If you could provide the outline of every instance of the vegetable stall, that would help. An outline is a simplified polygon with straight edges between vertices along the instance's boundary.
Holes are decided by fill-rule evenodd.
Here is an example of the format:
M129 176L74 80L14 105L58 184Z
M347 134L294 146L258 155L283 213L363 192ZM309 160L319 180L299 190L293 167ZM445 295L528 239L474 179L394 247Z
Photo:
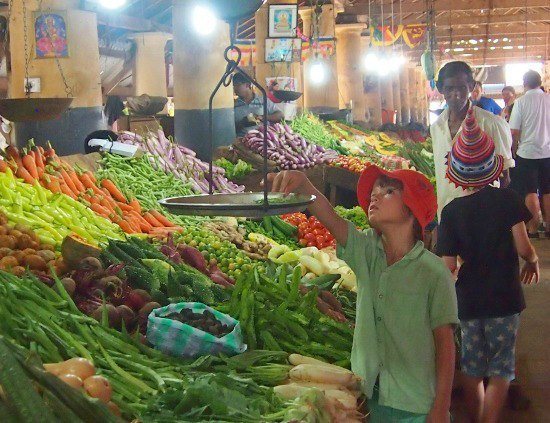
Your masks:
M5 421L54 421L62 418L68 421L222 421L233 422L280 421L360 421L364 414L360 391L361 381L349 370L355 318L356 280L350 268L335 256L335 239L314 216L296 213L257 220L173 215L157 203L163 198L207 193L209 181L208 164L198 159L193 152L170 141L161 130L140 134L121 133L119 141L140 147L142 153L130 158L104 152L92 170L31 143L21 149L10 146L0 162L0 356L1 415ZM365 165L374 162L387 167L413 165L429 174L429 146L394 142L339 122L324 122L305 114L291 124L274 125L268 132L269 159L277 169L300 169L319 173L319 185L335 171L355 178ZM213 184L217 193L235 193L250 189L245 180L256 171L244 158L224 157L214 163ZM363 230L369 227L367 216L359 207L337 207L337 212ZM252 131L241 143L258 154L262 133Z

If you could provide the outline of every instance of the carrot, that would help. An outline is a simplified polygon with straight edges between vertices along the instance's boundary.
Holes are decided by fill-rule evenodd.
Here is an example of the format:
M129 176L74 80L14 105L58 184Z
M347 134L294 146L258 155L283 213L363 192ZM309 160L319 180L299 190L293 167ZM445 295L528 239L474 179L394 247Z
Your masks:
M107 198L103 197L100 200L100 204L104 207L108 209L111 213L115 213L115 211L114 207L116 206L115 204L110 202Z
M129 202L129 205L141 216L142 213L141 206L138 200L134 198L133 200Z
M0 172L6 172L6 171L8 167L7 163L3 160L0 159Z
M57 156L55 151L52 146L50 142L48 140L48 149L45 153L45 157L48 158L52 158L57 159Z
M26 183L33 184L35 179L32 176L29 172L25 167L21 165L22 166L18 166L16 172L15 171L16 176L24 180Z
M88 171L87 171L82 174L88 176L88 177L95 185L97 182L97 181L95 177L92 172Z
M154 216L149 213L145 213L143 216L147 222L153 226L154 227L164 227L164 225L157 220Z
M60 168L60 174L64 182L75 195L77 195L82 191L79 191L66 171L62 168Z
M116 202L116 205L123 211L128 213L134 210L132 207L124 202Z
M111 194L115 200L125 203L129 202L126 198L118 188L111 180L107 179L103 179L101 182L101 186L109 191L110 195Z
M67 185L61 177L59 181L60 188L62 193L74 199L75 200L77 200L77 196L76 195Z
M50 179L47 183L47 189L51 191L53 193L61 193L61 191L60 184L58 179L54 177L50 177Z
M40 155L44 157L45 155L45 151L43 147L41 146L37 146L37 149L40 154Z
M110 211L104 207L96 203L92 203L91 205L91 209L96 213L103 217L110 218Z
M131 211L130 213L129 211L129 215L133 217L135 221L139 223L139 227L143 232L148 233L153 229L153 226L146 221L143 217L136 212L135 211Z
M78 178L78 176L74 170L70 169L67 172L67 173L75 186L79 192L82 192L86 190L86 188Z
M83 184L86 189L90 189L95 193L100 195L103 196L104 194L95 184L88 174L90 172L85 172L87 173L82 174L80 178Z
M19 151L16 146L10 145L5 149L7 155L13 159L17 164L18 166L22 163L21 161L21 157Z
M136 232L128 222L124 220L121 220L117 223L123 231L128 234L131 234L136 233Z
M168 227L173 227L176 226L163 215L161 213L154 209L153 209L148 212L152 214L152 216L165 226Z

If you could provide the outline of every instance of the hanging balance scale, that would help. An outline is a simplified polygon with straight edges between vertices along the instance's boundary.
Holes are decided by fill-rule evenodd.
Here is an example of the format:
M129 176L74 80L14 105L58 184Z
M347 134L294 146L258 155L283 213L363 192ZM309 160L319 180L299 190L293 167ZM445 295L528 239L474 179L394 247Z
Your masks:
M235 44L238 20L251 16L266 0L204 0L204 5L215 10L218 16L230 24L231 32L231 45L225 49L224 56L227 63L226 70L213 91L209 100L209 132L210 152L209 175L209 194L162 199L159 203L173 214L183 215L218 216L227 216L257 218L273 215L303 211L315 200L315 196L309 196L298 194L293 194L286 196L280 193L270 193L266 182L263 192L256 192L229 194L215 194L213 186L213 155L214 149L213 112L213 101L221 86L228 87L232 84L232 75L236 72L240 73L262 93L264 105L263 126L263 178L267 181L268 168L267 129L268 124L267 115L267 97L266 92L260 84L250 77L239 66L241 52ZM236 53L236 61L229 56L231 52Z
M37 121L46 121L55 119L68 109L74 99L72 96L72 91L67 82L57 53L53 54L64 85L67 97L43 98L31 97L31 92L32 86L29 81L29 64L32 59L28 44L28 18L27 13L26 0L22 0L22 9L24 29L25 91L25 98L20 98L0 99L0 116L12 122ZM5 46L9 41L9 36L13 6L13 0L10 0L9 7L6 36L4 40ZM47 34L53 47L52 36L47 29ZM40 1L38 10L42 11L42 1Z

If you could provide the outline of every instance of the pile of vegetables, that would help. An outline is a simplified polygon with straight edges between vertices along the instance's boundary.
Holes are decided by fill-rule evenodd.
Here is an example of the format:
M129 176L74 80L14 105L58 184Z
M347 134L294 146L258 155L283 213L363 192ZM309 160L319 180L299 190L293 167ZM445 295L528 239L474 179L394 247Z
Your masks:
M222 240L210 231L206 229L202 223L189 223L181 234L174 234L174 242L197 249L203 256L209 265L215 265L223 272L233 279L237 279L242 272L250 269L254 262L244 251L238 249L236 245L227 240Z
M263 239L252 240L246 238L246 230L236 224L232 224L227 221L211 221L204 223L204 227L219 237L223 241L228 241L234 244L250 258L254 260L265 260L271 248L271 244Z
M59 158L51 147L45 152L39 147L33 147L31 142L28 150L24 150L25 154L21 155L16 147L10 146L7 150L7 162L2 162L5 171L9 168L31 185L40 184L55 194L65 195L84 204L96 213L118 225L123 231L129 234L136 233L148 233L166 231L170 228L174 229L174 225L158 213L142 211L141 206L135 198L125 197L116 185L109 178L103 178L99 183L91 172L77 171L68 164Z
M363 421L364 416L360 414L358 400L361 395L359 387L360 379L349 370L322 361L296 354L290 354L289 361L294 366L289 372L289 383L275 387L275 393L286 399L295 399L313 390L321 390L328 404L332 422L350 423Z
M229 303L218 306L218 310L230 315L240 321L244 337L249 350L264 349L297 353L314 357L349 367L353 333L353 329L346 323L340 323L323 314L327 312L332 315L338 312L318 296L318 288L300 290L301 278L301 267L296 267L292 272L287 265L276 267L268 267L266 271L260 274L257 270L249 271L238 279ZM319 311L318 307L325 311Z
M338 155L333 150L328 150L321 146L309 143L305 138L297 134L287 125L277 123L267 128L267 146L268 158L276 163L280 169L307 169L323 163L328 163ZM261 126L258 130L250 130L243 139L243 144L255 152L263 156L263 130Z
M296 227L285 222L278 216L268 216L259 221L249 220L240 223L246 230L248 234L248 238L253 241L262 241L271 245L271 246L284 245L292 249L298 249L301 247L297 239L297 229Z
M341 206L336 206L335 209L338 215L351 222L355 225L358 229L363 230L370 228L370 225L368 221L368 218L365 212L360 206L356 206L350 209L347 209Z
M97 215L85 205L62 193L54 193L43 187L35 180L32 184L26 183L14 176L10 168L6 168L0 174L0 209L6 216L9 223L23 225L33 230L43 244L55 245L58 249L66 235L75 233L90 243L95 245L110 238L115 239L121 239L123 235L119 227L103 217Z
M124 331L119 333L80 313L58 279L54 280L59 291L54 291L32 276L20 278L0 271L0 329L10 349L27 356L32 351L42 362L55 363L81 356L93 364L98 374L108 379L112 388L112 402L118 406L126 420L138 419L143 422L166 421L185 421L268 422L313 419L321 413L328 413L321 398L302 397L290 402L278 396L270 386L281 384L288 376L287 354L280 352L250 352L227 359L206 356L192 362L171 358L142 344ZM54 376L31 367L27 370L53 393L62 399L62 405L43 390L43 395L65 414L55 416L78 422L73 413L85 420L112 422L118 421L99 400L87 398ZM0 383L9 402L15 401L30 421L56 421L41 407L42 401L33 395L29 384L22 386L23 377L7 359L0 343ZM23 366L27 363L22 356L18 361ZM4 370L12 377L6 382Z
M92 419L108 423L122 422L119 409L114 403L109 401L105 404L104 399L110 398L110 386L102 386L106 380L100 376L88 376L86 386L79 384L82 379L71 373L65 373L57 377L45 371L39 358L34 354L30 354L24 349L7 341L4 337L0 337L0 388L2 392L0 399L0 417L2 421L7 423L24 422L39 422L52 423L62 421L68 421L76 423L88 422ZM72 363L67 365L69 371L82 370L82 366L75 368L74 364L80 363L80 359L74 358ZM85 392L92 395L84 395L84 387Z
M405 142L399 147L399 154L403 157L409 160L411 165L429 178L435 178L435 169L434 158L432 150L431 143Z
M214 162L216 166L225 169L225 175L229 180L234 181L239 181L246 177L253 171L253 167L248 163L242 160L243 159L238 159L237 163L233 163L228 160L224 158L220 158Z
M41 243L39 238L33 230L26 226L21 224L13 225L9 225L7 217L0 211L0 269L11 273L18 276L23 275L27 269L39 275L45 275L48 270L48 266L58 267L61 271L64 267L63 261L54 250L54 245Z
M322 249L328 247L333 247L336 245L336 241L332 235L316 217L312 216L308 217L302 213L293 213L293 214L282 215L282 219L294 226L298 228L298 234L299 242L302 246L315 247Z
M233 328L226 325L217 320L213 313L206 309L203 313L195 313L190 309L183 309L177 313L172 313L163 317L177 321L210 334L219 338L221 338L231 332Z
M321 146L327 149L333 150L340 154L348 155L349 151L341 145L339 137L330 132L321 120L314 115L306 112L297 117L292 121L291 126L294 131L302 136L310 142L316 145Z
M161 128L156 132L149 132L143 136L136 134L127 132L123 133L119 136L119 141L130 144L139 146L145 151L149 153L148 157L154 167L174 176L185 184L190 186L196 194L209 192L209 164L198 159L195 152L189 149L167 139ZM244 191L244 187L227 180L225 176L225 170L220 167L214 166L212 179L213 179L215 192L222 193L234 193Z

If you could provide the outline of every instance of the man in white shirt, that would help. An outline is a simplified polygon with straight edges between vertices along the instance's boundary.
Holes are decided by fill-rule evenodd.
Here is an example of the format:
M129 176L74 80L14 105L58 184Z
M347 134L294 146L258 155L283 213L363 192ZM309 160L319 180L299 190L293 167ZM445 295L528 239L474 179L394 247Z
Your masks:
M532 214L534 219L527 225L531 237L538 237L537 230L540 223L541 207L539 196L542 196L542 205L547 234L550 228L550 96L541 90L541 77L539 73L531 70L526 73L523 78L525 91L524 95L515 101L510 120L510 125L513 137L513 151L516 156L516 168L514 174L513 187L525 197L526 205Z
M469 97L475 85L472 70L467 63L458 61L448 63L440 70L436 88L444 95L448 107L442 113L430 129L433 145L437 186L438 208L438 215L440 219L443 208L454 199L465 195L466 191L450 182L445 176L446 171L447 157L458 135L462 130L462 126L468 110L472 106ZM505 171L501 180L495 184L507 186L509 182L508 169L514 166L511 150L512 140L510 129L504 119L480 108L474 106L474 114L480 128L494 139L496 154L502 155L505 160Z

